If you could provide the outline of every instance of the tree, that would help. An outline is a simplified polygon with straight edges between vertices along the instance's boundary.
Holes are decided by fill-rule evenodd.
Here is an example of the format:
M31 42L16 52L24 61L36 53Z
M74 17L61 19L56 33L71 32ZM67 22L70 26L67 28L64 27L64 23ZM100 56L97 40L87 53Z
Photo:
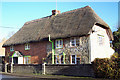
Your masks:
M120 27L118 27L118 30L113 32L114 41L113 42L113 48L114 48L116 52L118 52L120 47Z

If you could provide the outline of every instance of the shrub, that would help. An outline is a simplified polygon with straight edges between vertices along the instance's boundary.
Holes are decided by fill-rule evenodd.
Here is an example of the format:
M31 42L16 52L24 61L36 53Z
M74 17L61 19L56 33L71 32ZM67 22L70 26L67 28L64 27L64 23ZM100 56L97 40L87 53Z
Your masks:
M109 64L108 66L109 62L109 59L108 58L104 58L102 59L96 58L93 63L94 65L95 78L96 77L101 78L105 78L107 75L106 71L108 70Z
M118 57L118 53L114 53L111 57L110 59L106 58L96 58L93 62L94 69L95 75L95 77L100 78L112 78L116 79L120 78L120 69L118 65L119 60Z

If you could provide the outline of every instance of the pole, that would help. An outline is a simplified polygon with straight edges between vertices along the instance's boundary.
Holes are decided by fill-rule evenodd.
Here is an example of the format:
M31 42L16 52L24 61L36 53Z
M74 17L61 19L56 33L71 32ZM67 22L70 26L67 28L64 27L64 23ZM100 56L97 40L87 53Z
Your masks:
M63 62L65 65L65 53L63 51Z
M56 1L56 11L57 9L57 0Z
M52 64L54 64L54 56L55 52L54 47L54 42L50 40L50 34L49 36L49 42L53 43L52 44Z

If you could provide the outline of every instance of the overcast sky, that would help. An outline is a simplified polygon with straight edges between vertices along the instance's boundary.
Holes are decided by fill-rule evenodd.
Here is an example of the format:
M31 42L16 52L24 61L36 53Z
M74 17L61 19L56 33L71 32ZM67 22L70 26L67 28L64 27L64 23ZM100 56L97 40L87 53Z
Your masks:
M25 22L36 19L51 15L52 13L51 11L54 9L56 9L56 2L38 2L40 1L36 2L5 2L5 0L2 0L4 1L0 3L0 9L1 13L0 18L0 41L3 38L9 36L7 35L11 35L10 33L16 32L23 26ZM89 5L103 20L109 25L113 32L114 30L115 32L118 22L118 2L59 2L59 0L58 0L57 5L57 9L61 11L61 13L64 12L75 9L83 7Z

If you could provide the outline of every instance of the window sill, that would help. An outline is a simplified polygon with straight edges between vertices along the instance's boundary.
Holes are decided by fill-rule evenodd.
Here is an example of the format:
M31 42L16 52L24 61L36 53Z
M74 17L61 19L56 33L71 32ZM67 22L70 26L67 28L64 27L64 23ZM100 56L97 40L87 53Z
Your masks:
M58 49L63 49L63 47L59 48L55 48Z
M79 46L77 46L68 46L71 48L75 48Z
M15 50L10 50L12 52Z
M29 49L24 49L27 50L31 50Z

